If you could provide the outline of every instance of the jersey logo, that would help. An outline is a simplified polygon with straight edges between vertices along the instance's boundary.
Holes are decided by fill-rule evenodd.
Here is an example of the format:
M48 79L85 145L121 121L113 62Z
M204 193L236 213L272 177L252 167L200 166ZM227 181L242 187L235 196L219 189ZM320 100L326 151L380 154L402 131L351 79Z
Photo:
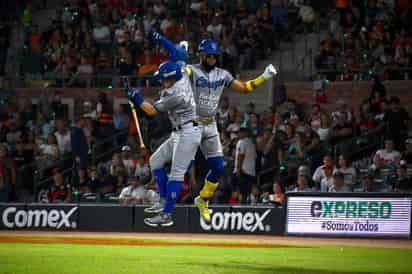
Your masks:
M206 88L216 89L219 87L224 86L225 82L224 79L219 80L210 82L205 78L203 77L201 77L197 79L196 84L197 87Z

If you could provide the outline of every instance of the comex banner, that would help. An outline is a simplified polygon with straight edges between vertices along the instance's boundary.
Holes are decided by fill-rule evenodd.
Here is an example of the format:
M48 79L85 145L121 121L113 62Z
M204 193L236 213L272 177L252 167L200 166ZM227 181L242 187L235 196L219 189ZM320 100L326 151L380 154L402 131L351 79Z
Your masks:
M74 205L33 205L11 204L7 205L3 204L0 207L0 215L1 219L0 224L0 229L35 229L58 230L76 230L78 225L77 222L78 210L78 206Z
M381 237L410 237L412 197L356 197L350 196L346 197L298 196L288 196L287 203L286 234L302 234L341 236Z

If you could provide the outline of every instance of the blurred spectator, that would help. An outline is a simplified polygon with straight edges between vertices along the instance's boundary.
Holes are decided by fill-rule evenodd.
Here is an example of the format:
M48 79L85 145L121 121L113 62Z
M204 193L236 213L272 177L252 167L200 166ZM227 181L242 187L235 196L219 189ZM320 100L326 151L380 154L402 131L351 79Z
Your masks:
M39 31L39 29L37 25L32 25L30 29L30 33L28 38L29 48L33 53L40 53L41 51L41 35Z
M119 203L124 204L151 204L159 200L159 196L153 190L147 189L145 187L141 181L139 177L133 176L128 178L128 182L129 186L123 188L119 196Z
M127 175L128 177L134 175L140 177L140 175L139 174L135 174L136 164L132 156L131 150L130 146L126 145L124 147L123 145L121 151L121 156L122 160L127 172Z
M145 189L142 183L140 182L139 177L133 177L135 176L128 178L128 182L129 186L123 188L120 194L119 199L119 203L122 204L142 204L144 200L145 194Z
M77 174L73 177L77 177L73 180L72 178L73 184L73 200L77 202L79 198L80 197L85 194L92 193L92 187L90 177L89 177L86 169L82 168L81 168L77 170Z
M55 122L57 127L57 121L55 120L64 120L66 117L65 108L62 102L62 99L59 91L54 91L53 93L52 91L52 96L51 101L46 100L42 103L50 106L50 110L47 106L45 109L50 112L43 112L46 113L51 113L52 115L51 119ZM59 130L59 128L56 129Z
M224 125L225 121L229 120L228 119L229 110L230 106L229 98L227 96L223 96L221 101L220 102L217 113L218 113L218 118L219 116L218 123L218 124L221 129Z
M210 24L206 27L206 31L212 33L213 40L214 39L218 41L221 39L223 31L223 26L221 22L221 17L217 14L215 14L215 15L212 19Z
M11 201L12 188L16 185L16 170L12 160L7 154L7 148L4 144L0 144L0 202L7 202Z
M355 168L351 166L350 162L347 155L343 154L340 154L338 158L338 167L336 171L337 172L341 172L344 176L344 181L345 185L351 189L352 189L355 184L357 180L357 176Z
M37 166L40 172L41 177L45 169L49 168L54 165L60 158L60 153L56 137L53 133L49 133L46 140L46 143L42 144L40 144L38 157L36 158L37 164Z
M244 203L250 192L252 183L255 182L256 171L255 167L256 155L256 148L250 137L250 131L246 128L240 128L239 133L239 139L236 145L234 169L233 171L236 176L236 182L239 188L240 193L242 197L241 203Z
M332 166L326 165L323 168L324 174L325 176L321 179L320 186L320 191L323 192L329 192L329 191L332 187L334 183L334 178L332 170Z
M193 204L194 198L193 189L196 189L197 185L195 173L195 168L193 167L187 172L186 173L184 179L182 191L181 193L178 201L181 203L188 204ZM146 181L147 183L147 178Z
M324 167L329 167L333 168L333 174L336 170L336 167L335 167L331 156L329 155L325 155L323 158L323 165L320 166L316 168L315 172L313 174L312 178L314 182L318 185L320 185L321 180L325 177Z
M318 134L312 129L310 124L305 122L303 132L302 138L303 136L303 143L305 147L305 149L308 154L312 154L313 153L319 148L318 146L320 143L320 139Z
M97 134L98 138L103 139L111 136L114 134L113 117L113 112L112 105L108 98L107 97L106 93L102 92L101 91L98 95L98 102L96 108L99 125Z
M109 27L106 23L101 20L97 20L96 22L96 26L93 29L93 37L99 47L106 48L110 45L111 39L111 32Z
M364 100L361 105L359 109L359 117L357 117L357 122L356 126L359 133L362 134L366 134L371 131L375 128L374 114L371 110L371 106L369 100Z
M89 118L93 120L96 120L97 118L97 110L93 108L92 102L90 101L85 101L84 100L83 105L82 113L85 113L82 115L86 118Z
M275 181L273 184L273 194L270 194L269 197L269 202L275 205L282 206L284 205L285 201L285 196L283 188L280 183Z
M325 114L322 113L320 116L320 125L318 129L316 131L319 137L319 140L324 143L328 143L329 141L331 130L331 125L329 117Z
M122 162L120 154L114 153L111 160L107 162L100 162L97 167L97 180L93 185L96 192L103 194L110 193L116 193L116 187L118 180L117 176L124 176L126 173L126 169Z
M401 165L397 168L396 177L393 183L393 188L395 192L400 192L402 193L407 192L411 192L412 188L412 178L408 175L407 166L405 161L401 161Z
M390 139L386 139L385 141L385 145L384 149L381 149L376 152L373 158L374 163L378 158L383 160L383 161L385 165L392 164L398 165L401 158L401 154L398 151L394 150L394 144L392 140Z
M259 204L260 196L260 191L258 186L256 185L258 184L253 184L251 187L251 191L247 198L247 204L251 205L255 205Z
M33 191L33 187L34 179L33 181L35 165L33 165L34 159L38 149L36 144L34 142L34 138L33 133L30 132L28 136L24 136L24 137L21 141L17 143L16 148L13 155L13 161L15 165L17 173L16 176L16 184L14 190L15 197L19 202L23 202L32 201L31 195Z
M403 158L406 162L406 164L411 165L412 163L412 138L407 138L405 142L405 149L402 154L402 160Z
M72 189L70 185L71 184L66 183L61 172L59 168L54 168L52 172L53 176L53 182L52 186L48 189L48 202L53 203L68 203L72 201Z
M77 69L68 84L68 85L72 86L76 81L77 85L75 86L88 87L86 88L91 87L91 81L93 76L95 72L93 67L88 60L86 56L82 56L80 59L80 63L77 67Z
M242 200L246 201L246 197L243 197L243 196L238 188L234 188L232 191L230 196L227 202L230 205L236 205L240 204Z
M369 174L365 174L362 179L362 188L358 191L363 192L377 192L376 186L374 181L374 177L373 175L368 173Z
M286 165L287 165L289 169L293 169L295 170L298 166L299 165L303 163L308 155L306 149L304 142L303 135L304 134L298 133L296 133L294 138L290 139L290 144L286 147L285 156Z
M319 104L313 104L311 108L311 110L309 114L309 121L308 121L313 130L317 131L321 126L321 109Z
M75 118L75 123L70 129L70 137L71 151L75 160L79 164L78 168L87 169L88 165L88 157L89 147L84 130L83 129L85 125L85 119L82 115Z
M296 192L311 192L313 191L312 188L309 187L309 179L308 177L303 175L299 175L297 179L296 187L291 191Z
M89 174L90 172L90 186L91 192L96 193L98 189L102 184L102 182L99 176L98 177L97 167L95 166L91 166L90 169Z
M121 76L129 76L134 74L135 64L132 58L132 56L130 50L125 46L123 45L118 47L118 51L114 58L114 63L119 72L120 77Z
M353 135L352 114L347 104L344 100L340 99L336 103L336 111L332 112L332 129L330 137L333 144L335 144L339 142L352 136Z
M394 148L400 150L404 150L404 142L407 137L407 130L410 119L408 112L403 108L401 107L400 103L400 99L397 97L392 97L390 100L390 111L386 114L385 118L388 128L388 132L392 137L394 144Z
M333 184L330 188L328 192L351 192L351 190L346 184L345 186L344 175L342 172L338 171L336 171L333 176Z
M113 121L115 132L117 135L121 132L127 132L128 128L129 128L130 118L128 114L126 113L123 105L120 105L114 109L113 117ZM117 141L120 144L124 144L127 140L127 135L121 134L123 135L118 136Z
M54 134L56 138L60 154L63 158L71 152L71 137L70 132L68 129L67 122L68 121L60 119L56 121L56 126L57 130Z

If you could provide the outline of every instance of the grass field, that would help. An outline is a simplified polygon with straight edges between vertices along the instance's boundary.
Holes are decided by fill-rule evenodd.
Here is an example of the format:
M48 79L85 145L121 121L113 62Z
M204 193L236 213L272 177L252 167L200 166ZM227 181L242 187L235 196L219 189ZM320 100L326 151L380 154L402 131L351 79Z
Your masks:
M276 274L296 273L305 274L342 273L412 273L412 249L335 246L270 246L264 248L260 247L217 247L184 245L193 241L162 241L160 245L109 245L45 243L0 243L0 274L122 274L193 274L207 273ZM149 239L145 242L157 242Z

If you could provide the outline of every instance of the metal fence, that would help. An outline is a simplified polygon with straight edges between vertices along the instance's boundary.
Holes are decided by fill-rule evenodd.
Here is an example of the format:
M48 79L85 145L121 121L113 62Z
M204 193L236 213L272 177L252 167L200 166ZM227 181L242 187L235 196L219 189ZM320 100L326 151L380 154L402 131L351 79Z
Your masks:
M15 77L3 77L3 87L7 89L34 87L41 87L45 88L51 86L58 88L99 88L110 89L123 87L122 78L127 77L130 79L131 86L140 87L144 87L159 86L159 83L155 80L153 76L123 75L114 74L79 75L75 78L68 78L58 74L49 75L33 74L27 74L23 76Z
M120 137L128 134L128 130L125 130L101 140L92 146L90 155L89 156L89 161L91 165L96 165L100 161L112 155L114 152L119 151L122 144L119 144L116 140ZM20 167L17 172L17 180L19 185L24 184L26 180L32 178L33 182L33 192L35 200L40 189L50 184L53 180L52 176L42 174L39 169L38 163L34 162L33 163ZM78 171L78 165L73 155L69 154L63 159L56 161L53 167L64 167L61 171L62 175L72 180L78 175L74 173ZM32 177L27 177L28 172Z

